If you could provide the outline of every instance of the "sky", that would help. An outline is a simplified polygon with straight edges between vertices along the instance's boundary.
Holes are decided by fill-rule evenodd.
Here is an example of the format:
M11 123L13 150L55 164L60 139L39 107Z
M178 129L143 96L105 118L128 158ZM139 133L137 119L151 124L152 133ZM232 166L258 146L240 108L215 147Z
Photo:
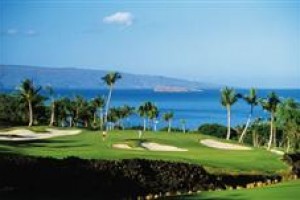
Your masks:
M27 0L0 0L0 64L5 64L59 67L72 67L92 69L101 69L139 74L160 75L210 83L240 87L275 88L300 88L300 0L263 0L199 1L192 0L180 1L154 0L150 1L124 0L102 0L97 1L81 0L47 0L41 1Z

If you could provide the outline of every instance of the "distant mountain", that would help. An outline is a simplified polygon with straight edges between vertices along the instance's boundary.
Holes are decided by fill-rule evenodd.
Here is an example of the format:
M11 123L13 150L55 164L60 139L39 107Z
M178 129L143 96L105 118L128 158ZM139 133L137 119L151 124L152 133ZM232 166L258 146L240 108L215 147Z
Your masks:
M50 85L55 88L60 89L93 89L106 87L103 83L101 79L108 71L102 70L97 70L73 68L58 68L40 67L28 66L6 65L0 65L0 87L4 89L12 89L19 85L21 81L27 78L32 79L37 84L43 86ZM141 75L125 73L121 73L123 78L117 83L116 87L120 89L152 89L164 87L165 88L180 88L183 90L198 90L219 88L218 85L197 82L171 78L161 76Z

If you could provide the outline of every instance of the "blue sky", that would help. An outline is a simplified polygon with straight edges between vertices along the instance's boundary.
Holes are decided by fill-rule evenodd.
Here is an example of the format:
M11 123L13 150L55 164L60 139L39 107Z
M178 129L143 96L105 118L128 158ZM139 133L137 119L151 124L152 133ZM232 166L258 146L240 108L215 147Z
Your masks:
M61 67L73 67L114 70L142 74L162 75L199 81L242 87L275 88L300 88L300 1L278 1L274 0L250 1L171 1L162 0L144 1L104 1L73 1L59 0L32 1L0 0L0 32L0 64L10 64Z

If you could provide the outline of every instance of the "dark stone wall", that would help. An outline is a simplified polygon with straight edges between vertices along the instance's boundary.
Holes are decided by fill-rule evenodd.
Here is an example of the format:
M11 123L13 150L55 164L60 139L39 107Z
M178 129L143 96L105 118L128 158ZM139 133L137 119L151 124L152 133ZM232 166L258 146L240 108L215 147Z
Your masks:
M230 188L246 187L257 182L262 183L270 182L274 180L280 181L280 176L250 175L214 175L207 173L203 167L191 164L170 162L155 160L135 159L115 161L99 160L89 160L72 157L64 159L44 158L5 154L0 156L0 199L14 197L14 199L82 199L135 199L139 196L145 196L149 194L175 194L179 191L182 193L191 192Z
M47 158L27 157L14 155L12 156L0 156L0 195L20 194L24 195L41 194L51 196L58 194L62 194L76 196L80 195L98 197L109 197L109 199L117 199L125 197L130 198L146 195L150 193L155 194L173 191L190 191L205 190L221 188L225 186L215 179L215 177L207 173L201 166L182 163L176 163L161 161L154 161L138 159L115 161L93 160L85 160L73 157L60 160L51 158Z
M297 175L298 179L300 176L300 154L299 152L297 153L289 154L285 154L283 159L290 165L292 166L292 173L296 175Z

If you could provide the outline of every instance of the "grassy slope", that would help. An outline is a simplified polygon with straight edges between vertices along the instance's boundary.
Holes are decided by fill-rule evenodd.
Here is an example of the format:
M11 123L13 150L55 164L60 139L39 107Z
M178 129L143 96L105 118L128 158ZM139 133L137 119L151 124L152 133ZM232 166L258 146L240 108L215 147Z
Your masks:
M21 142L15 143L0 142L0 152L8 152L39 156L49 156L59 158L70 156L77 156L83 158L108 159L144 158L153 159L159 159L186 162L200 164L205 166L212 171L219 172L232 172L263 173L272 173L286 170L287 166L280 160L281 156L270 153L262 149L255 149L251 151L235 151L219 150L203 146L199 143L199 139L208 137L198 134L166 133L162 132L156 133L150 132L146 132L143 139L164 144L168 144L183 148L187 148L189 152L154 152L142 150L124 150L111 148L112 144L117 143L123 143L129 140L130 145L134 145L135 141L131 141L137 139L138 135L136 131L114 131L109 133L109 137L103 143L100 131L88 131L84 130L81 134L73 136L61 137L41 141L31 142Z
M236 190L230 191L205 192L202 193L197 195L192 196L172 197L172 199L187 199L194 200L198 199L205 200L245 200L243 199L252 200L264 200L262 199L269 200L294 200L299 199L300 195L300 180L295 180L297 181L292 181L266 187L262 188Z

